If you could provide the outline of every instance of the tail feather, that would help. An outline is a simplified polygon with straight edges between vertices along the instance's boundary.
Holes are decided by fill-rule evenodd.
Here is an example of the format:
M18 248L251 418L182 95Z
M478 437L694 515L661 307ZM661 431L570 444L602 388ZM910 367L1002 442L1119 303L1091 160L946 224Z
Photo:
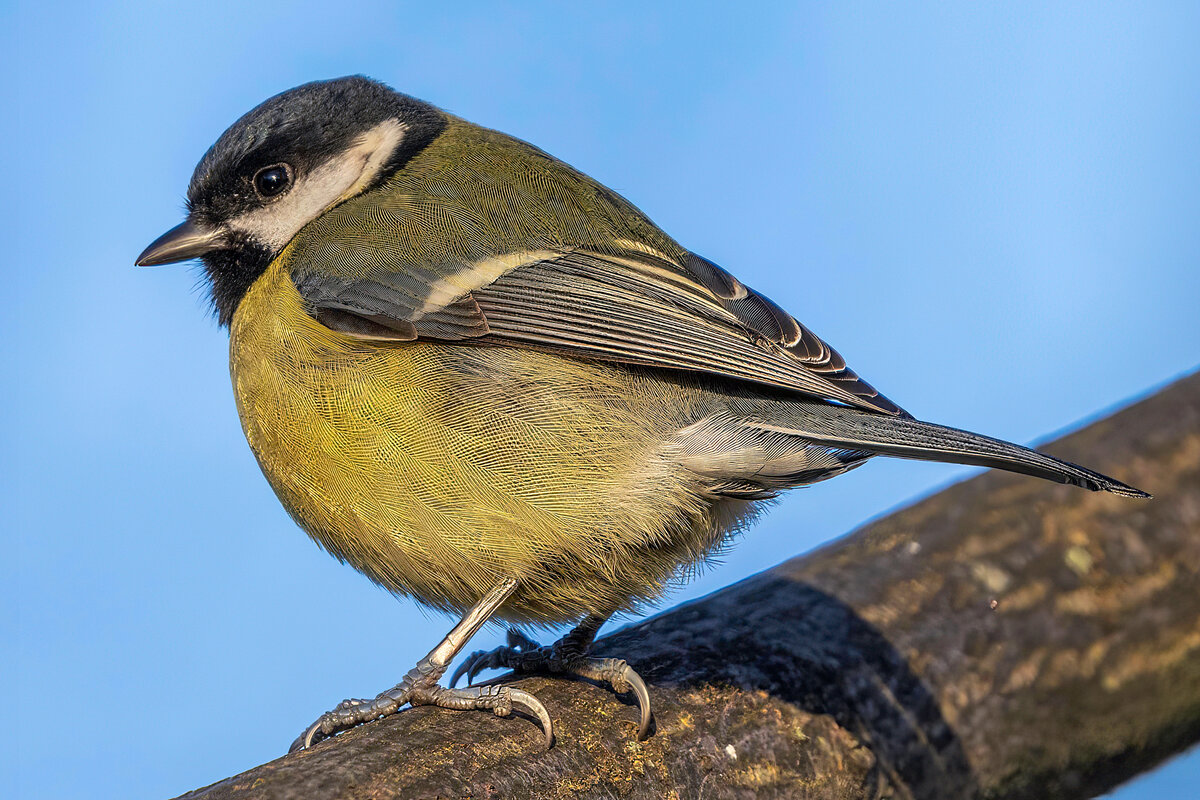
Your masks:
M910 459L957 463L996 468L1128 497L1149 498L1149 494L1114 479L1069 462L1021 446L978 434L909 418L881 415L850 408L804 405L792 419L755 420L755 427L795 434L810 442L833 448L858 450Z

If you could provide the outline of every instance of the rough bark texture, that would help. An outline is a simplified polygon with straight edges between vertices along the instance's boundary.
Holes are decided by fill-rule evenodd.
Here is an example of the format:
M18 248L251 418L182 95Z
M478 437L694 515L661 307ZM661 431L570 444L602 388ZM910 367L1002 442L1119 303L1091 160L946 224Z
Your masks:
M599 686L534 678L518 682L541 698L556 719L557 746L541 753L539 731L528 721L420 708L348 732L307 752L282 758L186 796L193 798L753 798L758 797L1087 798L1110 788L1200 739L1200 375L1194 374L1158 394L1045 448L1058 455L1113 474L1156 495L1153 501L1128 500L993 471L941 492L812 553L601 640L600 652L627 658L650 683L657 726L645 743L631 740L636 711Z

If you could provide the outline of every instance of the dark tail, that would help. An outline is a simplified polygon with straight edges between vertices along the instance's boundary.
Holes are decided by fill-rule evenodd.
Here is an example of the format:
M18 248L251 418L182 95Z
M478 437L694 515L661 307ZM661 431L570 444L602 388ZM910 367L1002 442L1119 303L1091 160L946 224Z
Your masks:
M913 419L882 415L843 407L823 406L817 411L810 407L785 423L787 430L809 441L830 447L861 450L904 458L955 463L998 468L1098 491L1106 491L1127 497L1148 498L1149 494L1111 478L1076 465L1024 447L981 435Z

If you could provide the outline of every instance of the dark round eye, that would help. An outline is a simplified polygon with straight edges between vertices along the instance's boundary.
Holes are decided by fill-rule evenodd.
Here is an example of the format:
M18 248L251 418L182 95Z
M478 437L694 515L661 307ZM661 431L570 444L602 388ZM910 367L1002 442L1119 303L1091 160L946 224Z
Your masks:
M253 181L256 190L263 198L274 197L287 189L291 181L289 169L286 164L277 164L260 169L255 175Z

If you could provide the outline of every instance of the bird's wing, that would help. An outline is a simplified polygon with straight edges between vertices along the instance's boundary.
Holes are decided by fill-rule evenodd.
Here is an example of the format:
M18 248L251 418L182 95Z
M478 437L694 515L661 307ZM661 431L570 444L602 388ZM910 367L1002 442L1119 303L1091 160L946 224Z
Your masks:
M616 253L535 251L490 259L454 271L411 268L372 271L369 277L352 278L295 270L292 277L311 314L328 327L359 337L401 340L424 339L512 345L551 350L578 357L693 371L777 387L886 414L906 416L903 411L855 374L835 350L768 299L711 262L691 253L681 264L660 255L632 249Z

